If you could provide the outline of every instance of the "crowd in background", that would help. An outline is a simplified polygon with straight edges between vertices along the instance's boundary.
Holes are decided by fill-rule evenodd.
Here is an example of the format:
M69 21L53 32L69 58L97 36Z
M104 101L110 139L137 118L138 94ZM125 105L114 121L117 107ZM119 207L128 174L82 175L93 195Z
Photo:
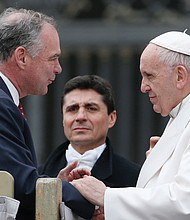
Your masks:
M40 0L42 1L34 0L27 0L29 1L21 0L15 1L13 4L11 0L2 0L0 4L0 8L11 6L27 7L31 8L35 10L41 10L58 18L73 19L71 20L82 19L103 19L109 21L134 22L140 22L144 21L155 22L174 22L173 18L174 19L181 17L188 16L190 12L190 4L188 0L154 0L156 1L148 0L127 0L129 1L121 0L95 0L97 1L89 0Z

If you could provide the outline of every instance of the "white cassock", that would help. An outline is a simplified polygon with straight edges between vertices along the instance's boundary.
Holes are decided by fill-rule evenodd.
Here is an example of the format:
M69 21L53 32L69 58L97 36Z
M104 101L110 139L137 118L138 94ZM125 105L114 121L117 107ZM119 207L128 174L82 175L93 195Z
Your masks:
M171 112L172 117L168 123L164 132L160 139L144 163L139 176L137 184L137 187L121 188L108 188L105 193L104 205L105 219L108 220L190 220L190 122L190 94Z

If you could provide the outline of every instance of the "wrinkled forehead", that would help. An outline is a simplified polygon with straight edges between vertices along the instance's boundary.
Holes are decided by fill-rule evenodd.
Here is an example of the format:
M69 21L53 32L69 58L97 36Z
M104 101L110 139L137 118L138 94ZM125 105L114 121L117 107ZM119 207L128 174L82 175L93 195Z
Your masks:
M102 95L99 94L99 93L92 89L75 89L71 91L66 94L65 94L64 98L64 102L70 103L73 102L81 102L98 101L102 101Z
M149 43L145 48L142 53L140 59L140 63L143 61L148 60L153 58L153 59L157 57L159 50L159 46L155 45L156 44Z
M159 46L155 45L151 43L149 43L142 53L140 59L140 70L141 74L144 72L149 72L150 70L151 69L158 68L160 62L159 55Z

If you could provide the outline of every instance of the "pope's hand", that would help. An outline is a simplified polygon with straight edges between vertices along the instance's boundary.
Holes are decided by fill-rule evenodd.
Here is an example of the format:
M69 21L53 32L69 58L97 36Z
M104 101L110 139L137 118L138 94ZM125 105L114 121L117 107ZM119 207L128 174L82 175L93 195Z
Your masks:
M154 147L160 138L159 136L152 136L150 139L150 146L148 151L146 151L146 157L148 157L151 151Z
M86 174L83 178L75 180L74 180L70 183L89 201L93 204L102 207L104 206L104 196L106 189L106 188L105 184L94 177L92 176L86 176Z

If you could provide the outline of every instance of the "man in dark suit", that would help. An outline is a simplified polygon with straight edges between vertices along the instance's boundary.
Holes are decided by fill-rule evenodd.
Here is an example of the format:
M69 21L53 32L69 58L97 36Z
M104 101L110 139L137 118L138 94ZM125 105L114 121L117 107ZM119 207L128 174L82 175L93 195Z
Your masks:
M8 8L0 15L0 150L1 154L0 159L0 170L5 170L12 174L14 178L15 188L15 199L19 200L20 204L16 220L35 220L35 185L38 178L48 176L39 175L37 167L36 157L32 138L28 124L24 116L24 113L19 110L19 99L29 95L42 95L47 93L48 89L48 85L52 83L55 79L57 74L61 73L62 69L59 63L59 57L61 52L59 38L54 19L43 14L31 10ZM69 194L69 205L72 202L70 198L73 195L69 189L75 194L78 191L74 191L71 184L63 182L64 188L63 196L66 200ZM91 206L91 213L94 213L94 206Z
M52 153L47 160L43 168L41 166L41 172L53 177L58 176L59 170L76 160L78 161L78 167L90 169L91 175L103 181L108 187L118 187L135 186L139 172L139 166L114 153L109 140L107 136L109 128L113 127L116 121L116 116L115 103L112 88L109 82L98 76L94 75L86 75L82 76L78 76L68 81L65 86L61 102L63 117L63 123L65 135L69 141L62 144L56 149Z

